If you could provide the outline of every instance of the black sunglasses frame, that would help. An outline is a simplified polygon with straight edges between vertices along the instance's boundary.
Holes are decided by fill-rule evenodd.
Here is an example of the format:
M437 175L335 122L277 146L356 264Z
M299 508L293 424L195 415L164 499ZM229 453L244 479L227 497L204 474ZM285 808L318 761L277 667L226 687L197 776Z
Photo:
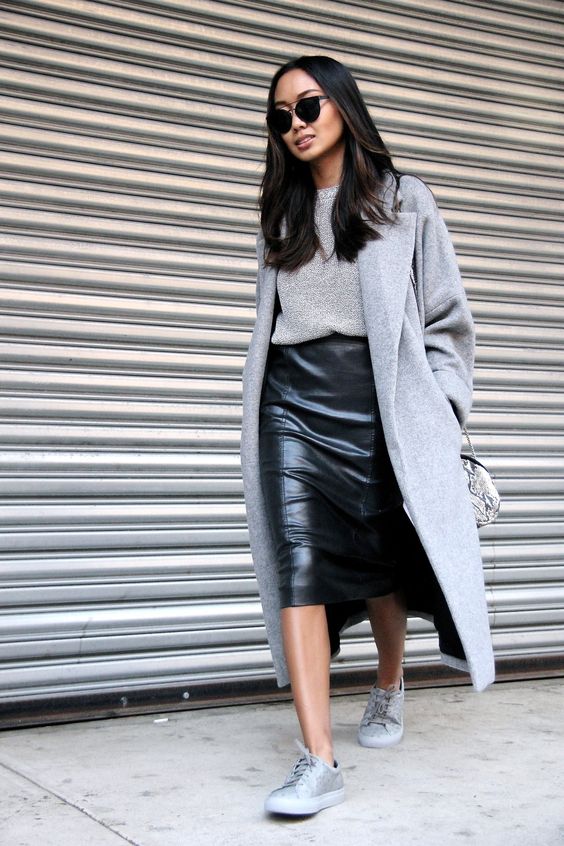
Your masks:
M321 109L321 100L331 99L326 95L312 95L298 100L293 108L289 109L277 108L273 109L267 116L267 122L270 128L278 132L283 135L290 131L292 125L294 112L300 119L309 124L315 122L319 117Z

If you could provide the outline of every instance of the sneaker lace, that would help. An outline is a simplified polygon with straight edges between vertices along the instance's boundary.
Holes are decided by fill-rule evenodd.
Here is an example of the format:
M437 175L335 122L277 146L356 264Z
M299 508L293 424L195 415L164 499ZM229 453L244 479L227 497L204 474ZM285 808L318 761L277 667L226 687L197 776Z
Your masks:
M399 694L398 690L393 688L385 691L374 687L370 693L369 702L362 722L365 726L371 723L379 723L384 724L392 722L399 722L400 708L401 710L400 697L393 694Z
M302 754L298 759L294 765L284 784L284 786L292 785L298 782L312 766L313 762L311 754L307 748L297 739L296 743Z

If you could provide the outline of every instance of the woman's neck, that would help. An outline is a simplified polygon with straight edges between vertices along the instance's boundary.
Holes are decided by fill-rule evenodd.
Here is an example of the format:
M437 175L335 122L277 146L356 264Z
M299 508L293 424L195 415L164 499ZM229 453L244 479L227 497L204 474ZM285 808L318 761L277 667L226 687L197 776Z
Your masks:
M318 160L310 164L313 181L316 189L321 189L334 186L340 183L342 174L344 156L342 154L337 156L331 156L330 158Z

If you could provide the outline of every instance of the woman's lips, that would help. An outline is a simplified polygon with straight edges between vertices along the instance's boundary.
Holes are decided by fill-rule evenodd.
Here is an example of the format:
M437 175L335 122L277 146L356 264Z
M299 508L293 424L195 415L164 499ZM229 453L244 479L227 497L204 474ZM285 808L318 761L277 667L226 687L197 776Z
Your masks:
M307 136L296 142L296 147L301 151L308 149L314 139L314 136Z

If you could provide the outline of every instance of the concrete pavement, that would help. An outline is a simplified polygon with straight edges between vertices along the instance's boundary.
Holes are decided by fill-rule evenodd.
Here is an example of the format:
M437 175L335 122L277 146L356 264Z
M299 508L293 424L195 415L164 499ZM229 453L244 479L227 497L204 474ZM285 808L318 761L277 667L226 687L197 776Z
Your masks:
M6 731L0 734L0 843L4 846L124 846L263 846L266 840L278 846L321 844L325 846L372 843L394 846L563 846L564 838L564 678L540 681L501 683L480 695L465 687L406 690L406 733L401 745L387 750L365 750L356 744L356 727L364 709L365 695L334 697L332 707L336 752L344 769L347 801L310 818L268 818L262 812L265 793L281 783L298 753L292 741L299 733L290 703L228 707Z

